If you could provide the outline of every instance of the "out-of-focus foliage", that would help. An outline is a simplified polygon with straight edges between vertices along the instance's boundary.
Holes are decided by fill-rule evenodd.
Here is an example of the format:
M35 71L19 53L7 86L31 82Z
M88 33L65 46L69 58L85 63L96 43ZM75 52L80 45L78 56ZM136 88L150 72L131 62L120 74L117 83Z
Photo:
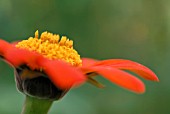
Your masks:
M90 57L98 59L119 58L130 59L141 63L151 68L158 76L160 80L160 83L145 81L147 89L146 93L142 95L137 95L118 87L99 77L98 79L107 85L105 89L98 89L88 84L83 85L82 87L71 90L63 99L54 103L52 109L50 110L50 114L127 114L166 114L170 113L169 105L170 107L170 69L170 46L170 6L170 1L166 0L88 0L71 0L73 1L65 0L0 0L0 38L10 41L25 39L34 35L34 31L38 30L41 32L48 30L49 32L58 33L61 35L67 35L70 39L74 40L75 47L83 57ZM1 60L0 65L1 76L0 77L0 114L18 114L21 112L22 104L24 101L24 96L16 90L13 75L13 69L3 62Z

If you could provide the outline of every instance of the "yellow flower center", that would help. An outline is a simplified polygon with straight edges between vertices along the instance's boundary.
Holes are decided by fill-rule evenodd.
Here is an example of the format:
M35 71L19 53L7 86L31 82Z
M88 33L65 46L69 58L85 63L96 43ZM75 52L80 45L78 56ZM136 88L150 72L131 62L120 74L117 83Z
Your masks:
M82 65L82 61L79 54L78 53L73 47L73 41L68 39L66 36L62 36L61 39L59 35L58 35L46 32L43 32L39 39L39 35L38 31L35 32L35 36L34 38L32 37L28 38L28 40L24 40L20 42L16 45L17 48L26 49L31 50L29 51L34 51L41 54L45 57L52 60L59 59L57 60L62 60L68 63L69 63L74 66L80 66Z

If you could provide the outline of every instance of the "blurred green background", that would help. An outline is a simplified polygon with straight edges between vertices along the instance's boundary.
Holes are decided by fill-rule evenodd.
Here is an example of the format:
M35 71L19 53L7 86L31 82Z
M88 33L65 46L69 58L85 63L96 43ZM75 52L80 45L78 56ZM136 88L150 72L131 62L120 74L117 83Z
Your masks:
M170 114L170 75L170 51L168 50L170 46L170 1L166 0L88 0L20 0L0 0L0 37L8 41L14 41L28 38L30 36L34 36L34 32L38 29L40 32L47 31L60 34L61 35L67 35L70 39L74 40L74 45L82 57L89 57L99 59L120 58L134 60L147 66L153 70L158 76L160 80L159 83L147 81L142 79L145 82L147 90L145 94L140 95L130 92L119 87L100 77L98 79L106 85L106 89L99 89L94 87L89 84L86 84L78 88L73 89L61 100L54 103L50 112L50 114ZM0 61L0 69L1 73L0 80L0 114L19 114L21 111L22 105L24 101L24 95L20 93L16 90L13 73L13 69L8 65L2 61Z

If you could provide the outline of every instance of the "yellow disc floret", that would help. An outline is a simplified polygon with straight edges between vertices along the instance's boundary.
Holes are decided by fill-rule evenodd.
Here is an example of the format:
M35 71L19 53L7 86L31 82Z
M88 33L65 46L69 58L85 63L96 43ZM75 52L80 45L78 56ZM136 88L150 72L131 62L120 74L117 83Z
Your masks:
M39 35L38 31L35 32L35 36L34 38L32 37L28 38L28 40L24 40L20 42L16 45L17 48L26 49L31 50L29 51L34 51L43 55L43 56L52 60L59 59L57 60L62 60L68 63L69 63L74 66L81 66L82 64L82 59L81 61L80 56L77 52L73 47L73 41L68 39L66 36L62 36L61 39L59 35L58 35L46 32L43 32L39 39Z

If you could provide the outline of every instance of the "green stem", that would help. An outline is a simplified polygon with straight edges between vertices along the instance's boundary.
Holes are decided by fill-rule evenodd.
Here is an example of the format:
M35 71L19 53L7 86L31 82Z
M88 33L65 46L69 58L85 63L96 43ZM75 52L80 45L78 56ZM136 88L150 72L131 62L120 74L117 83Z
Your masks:
M51 100L43 99L39 99L34 97L26 96L26 98L25 102L23 106L23 109L21 114L47 114L51 106L53 101Z

